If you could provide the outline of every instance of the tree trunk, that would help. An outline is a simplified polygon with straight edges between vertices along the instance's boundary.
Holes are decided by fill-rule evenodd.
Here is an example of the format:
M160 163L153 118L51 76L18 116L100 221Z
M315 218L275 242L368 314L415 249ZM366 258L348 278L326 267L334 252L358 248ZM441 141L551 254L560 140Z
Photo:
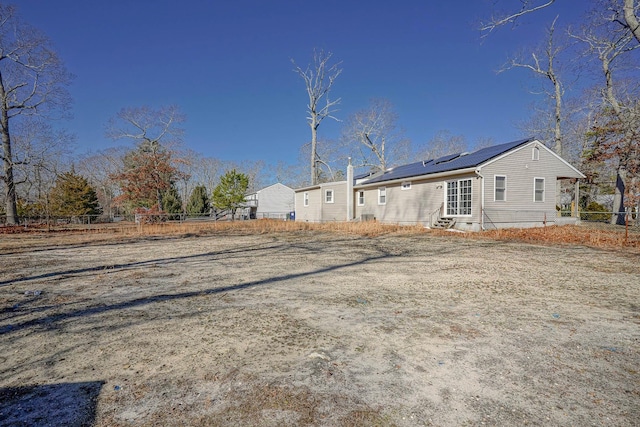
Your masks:
M13 165L11 147L11 142L9 130L9 119L6 109L2 109L2 113L0 116L0 131L2 135L4 174L6 205L6 224L11 225L15 225L18 221L16 192L13 171ZM3 88L0 88L3 92Z
M562 131L561 125L562 121L562 90L560 84L556 81L554 76L555 104L555 109L554 114L555 118L554 141L554 149L555 153L562 157L563 156Z
M318 129L317 116L312 112L312 120L310 124L311 129L312 133L311 148L310 162L311 176L311 185L315 185L318 183L317 162L317 127Z
M634 0L625 0L623 5L625 19L628 26L636 40L640 43L640 24L637 18L634 13Z
M162 212L163 210L163 204L162 195L160 189L156 188L156 199L158 207L158 210Z
M554 152L559 156L563 156L562 131L562 92L560 84L553 74L553 79L555 94L555 113L554 111L555 118L554 141ZM556 178L556 205L562 209L562 181Z
M625 225L625 212L624 202L625 184L627 176L627 172L625 167L619 164L617 171L615 192L614 193L613 208L613 212L610 224Z
M625 187L628 178L627 173L627 165L624 163L620 163L617 168L616 185L614 195L613 210L614 212L611 219L611 224L624 225L625 223L624 205ZM607 100L611 106L617 118L623 123L625 122L622 108L615 95L614 91L611 68L610 67L611 59L601 55L600 57L604 74L605 75L606 87L605 95ZM633 130L627 129L624 135L624 141L628 142L633 140Z

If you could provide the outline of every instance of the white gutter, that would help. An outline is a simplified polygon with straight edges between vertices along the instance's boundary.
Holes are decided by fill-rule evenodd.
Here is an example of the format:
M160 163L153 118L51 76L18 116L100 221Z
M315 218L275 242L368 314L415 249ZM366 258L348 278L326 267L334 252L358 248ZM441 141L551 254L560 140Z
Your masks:
M345 183L347 182L345 181L330 181L332 182L328 182L299 188L293 190L297 193L304 191L308 191L316 189L319 189L323 187Z
M481 218L480 225L481 223L481 228L484 232L485 228L484 223L484 217L485 195L485 182L484 177L480 172L480 168L479 168L475 170L476 175L478 175L481 179L481 203L480 212Z
M295 189L294 188L294 192L298 193L299 192L312 190L321 188L320 185L313 185L311 186L303 187Z
M354 190L355 189L386 186L384 185L400 183L412 180L417 180L436 179L445 176L453 176L463 174L476 172L475 166L474 168L470 168L454 170L443 172L423 175L419 175L391 180L385 181L380 181L373 183L368 183L361 184L354 186Z

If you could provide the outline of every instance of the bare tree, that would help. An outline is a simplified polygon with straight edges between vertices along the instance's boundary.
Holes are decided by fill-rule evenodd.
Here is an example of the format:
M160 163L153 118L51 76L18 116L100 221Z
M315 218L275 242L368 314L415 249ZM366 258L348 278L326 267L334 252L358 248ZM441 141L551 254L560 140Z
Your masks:
M342 132L342 140L353 157L355 167L369 167L384 171L392 164L406 162L409 158L411 149L409 140L403 136L401 131L397 127L397 116L390 101L383 99L372 99L368 107L353 114L348 118Z
M47 117L57 112L65 113L70 105L70 98L66 88L72 78L53 48L49 39L36 29L20 20L14 7L0 4L0 131L2 139L2 150L0 157L3 163L3 171L0 177L5 186L6 220L7 224L16 224L18 219L14 168L16 164L12 147L11 124L20 117L31 115Z
M181 143L184 132L180 125L185 122L186 118L175 104L154 109L147 106L123 108L107 123L106 136L114 140L126 139L131 140L135 143L153 150L158 148L161 144L167 148L174 148L177 144Z
M562 124L562 158L575 165L579 164L581 160L583 137L580 133L584 130L583 126L577 123L581 123L585 116L590 114L593 104L584 96L582 97L563 97L561 122ZM555 109L544 103L541 105L535 104L531 106L531 115L516 124L517 128L521 130L523 135L535 137L553 150L554 147L554 138L556 130L554 126L555 120Z
M339 104L342 99L330 100L329 94L335 81L342 71L340 67L340 63L330 64L332 53L321 50L315 50L313 58L313 64L308 65L304 70L295 64L294 60L291 60L295 67L294 71L304 80L309 100L307 108L308 115L307 120L311 130L311 144L310 161L311 185L317 184L319 177L318 164L323 160L318 157L318 129L323 120L327 118L338 120L333 114L336 111L335 106Z
M510 24L515 25L516 21L523 16L528 14L533 13L550 6L556 1L554 0L519 0L520 5L518 9L515 8L508 12L496 12L485 22L481 23L480 30L484 33L484 37L501 26Z
M268 165L267 172L271 178L271 182L279 182L292 188L296 188L304 186L306 179L306 174L304 165L306 165L306 161L302 164L290 164L283 161L279 161L274 165ZM305 155L305 159L309 156Z
M638 14L640 10L640 3L635 0L625 0L622 8L624 17L623 25L627 26L635 38L638 43L640 43L640 23L638 18Z
M616 17L611 15L608 11L595 11L590 20L579 33L572 33L573 37L583 42L588 47L587 54L596 58L599 62L604 82L602 92L605 114L609 110L615 118L616 136L618 140L614 154L618 161L616 173L616 183L614 197L614 212L611 222L621 224L624 220L623 212L625 205L624 201L625 191L634 178L629 176L630 170L634 169L638 154L638 132L639 124L636 97L631 95L625 102L622 88L614 79L614 72L621 72L617 65L622 65L630 52L634 51L640 47L634 35L629 27L619 26Z
M53 185L59 173L67 171L70 163L69 159L70 149L74 140L74 136L63 130L56 130L47 122L36 117L32 117L28 120L22 120L14 123L12 130L12 144L15 168L14 173L14 182L16 186L16 193L18 198L29 204L41 203L46 199L48 191Z
M558 45L554 39L555 27L558 17L556 16L551 25L547 30L548 35L546 44L541 50L541 52L532 52L530 61L518 59L512 59L501 71L517 68L522 68L530 70L536 75L548 80L551 84L551 89L543 89L543 91L553 103L553 143L552 148L558 155L563 156L563 144L562 121L563 117L562 104L563 98L565 91L557 70L556 64L558 57L566 47L566 44Z
M95 188L99 202L104 214L110 217L117 214L113 201L119 194L120 189L118 184L112 177L124 168L124 158L129 149L123 146L106 149L86 156L79 159L76 165L76 171L81 175L87 178L90 184Z
M317 146L317 158L316 162L317 168L316 170L317 178L316 184L334 181L341 179L342 170L345 170L349 156L343 152L340 142L331 139L323 140L319 139ZM300 159L299 160L301 164L306 164L310 156L311 148L311 142L301 146L299 152ZM303 181L308 184L307 180Z
M466 139L463 135L455 135L447 130L439 130L432 139L428 141L425 147L418 151L418 158L423 160L434 159L445 155L463 152L467 150L468 146Z
M562 43L558 44L555 29L558 15L547 29L547 39L545 45L537 51L532 52L530 60L511 59L510 63L500 71L516 68L522 68L533 72L535 76L540 77L548 81L552 87L549 88L543 87L542 93L546 95L552 106L551 120L547 121L547 125L551 123L552 134L550 140L545 141L547 145L551 144L552 149L560 156L564 156L564 151L563 147L564 143L563 122L564 118L563 105L563 101L565 90L558 73L557 63L560 55L569 43ZM559 207L562 203L562 184L559 179L556 183L556 203ZM542 134L547 133L545 127L542 127ZM541 133L536 133L537 138L541 136Z
M479 150L485 148L490 147L496 144L495 139L492 137L478 137L475 142L470 148L474 150Z
M196 162L196 166L193 172L193 180L198 183L206 186L207 189L211 192L215 187L219 181L224 171L224 166L222 161L218 159L209 157L205 157Z
M601 0L597 6L604 11L608 11L612 13L611 20L616 22L629 30L638 43L640 43L640 23L638 17L640 10L640 2L637 0ZM484 33L483 37L487 35L499 27L508 24L515 25L518 19L525 15L547 8L553 4L556 0L520 0L520 4L519 8L514 8L508 12L499 12L495 13L485 22L481 23L480 27L480 31Z
M227 167L224 162L218 159L210 157L204 157L199 153L192 150L181 150L178 156L181 159L177 166L181 173L182 179L175 184L184 201L189 199L188 195L190 195L195 187L200 186L204 186L207 190L210 197L213 190L218 184L222 175L226 169L233 169L233 166Z

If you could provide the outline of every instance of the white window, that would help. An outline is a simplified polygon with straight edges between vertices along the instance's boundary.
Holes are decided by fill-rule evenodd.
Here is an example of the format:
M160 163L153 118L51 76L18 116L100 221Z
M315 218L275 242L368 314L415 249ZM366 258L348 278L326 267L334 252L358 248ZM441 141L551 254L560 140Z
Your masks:
M334 203L334 194L333 189L329 189L325 190L325 203Z
M543 178L534 178L534 202L544 202L545 200L545 179Z
M532 152L532 160L536 161L539 160L539 147L533 147Z
M402 182L401 187L402 190L410 190L411 188L411 182L409 181L405 181L407 182Z
M446 214L453 216L471 216L472 200L472 196L471 192L472 184L471 179L463 179L465 180L451 181L447 182L446 207Z
M381 187L379 188L378 189L378 204L381 205L385 205L386 203L386 187Z
M506 176L502 176L496 175L494 178L494 201L506 201Z
M357 196L357 205L360 206L364 206L365 202L365 192L363 191L358 191Z
M308 206L309 206L309 194L308 192L304 192L303 195L303 203L305 207Z

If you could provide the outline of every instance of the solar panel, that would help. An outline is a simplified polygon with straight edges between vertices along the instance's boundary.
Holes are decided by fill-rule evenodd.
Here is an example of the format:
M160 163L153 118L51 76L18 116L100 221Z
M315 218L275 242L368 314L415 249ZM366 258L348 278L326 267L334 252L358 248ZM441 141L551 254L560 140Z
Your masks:
M459 152L458 154L454 154L445 156L439 158L434 161L435 164L438 164L442 163L447 162L456 158L460 156L461 155Z
M362 182L361 185L407 178L474 167L479 165L519 146L525 144L534 140L534 137L520 140L494 146L484 148L468 154L459 153L441 157L435 160L422 161L400 166L386 170L383 174Z

